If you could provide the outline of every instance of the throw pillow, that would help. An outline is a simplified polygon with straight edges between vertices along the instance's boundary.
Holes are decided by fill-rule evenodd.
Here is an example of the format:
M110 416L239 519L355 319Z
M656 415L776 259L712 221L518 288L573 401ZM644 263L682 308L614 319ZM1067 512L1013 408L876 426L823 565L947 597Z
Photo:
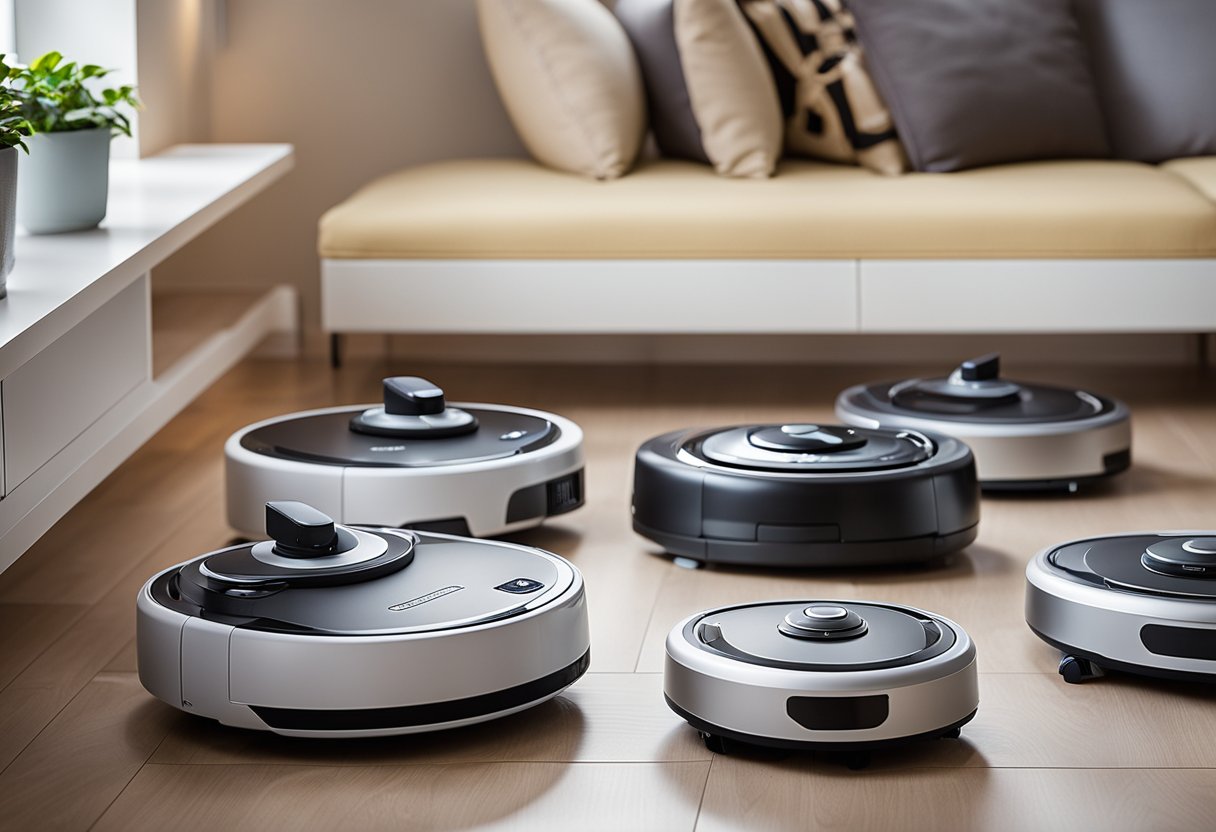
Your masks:
M872 81L854 31L853 19L841 0L740 0L741 6L761 41L773 73L786 122L785 145L787 151L840 163L857 163L882 174L893 175L907 171L907 160L893 126L890 113Z
M734 0L618 0L614 10L632 41L644 74L656 140L662 155L710 162L720 174L739 177L766 177L772 175L781 153L782 121L776 93L762 53Z
M551 167L600 179L610 179L625 175L636 159L645 134L645 99L640 73L630 42L612 14L597 0L478 0L478 12L483 44L498 90L521 139L535 159Z
M1051 158L1090 158L1110 155L1087 53L1068 0L854 0L850 4L877 88L889 105L900 137L915 170L944 172L992 164Z
M1080 23L1093 59L1097 88L1114 154L1121 158L1150 162L1190 156L1216 155L1216 1L1200 0L1079 0L1077 7Z

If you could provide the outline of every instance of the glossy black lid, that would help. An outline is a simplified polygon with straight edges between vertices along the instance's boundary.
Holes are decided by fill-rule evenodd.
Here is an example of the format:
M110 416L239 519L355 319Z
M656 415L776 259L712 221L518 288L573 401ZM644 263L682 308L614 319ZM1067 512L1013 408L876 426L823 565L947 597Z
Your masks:
M708 651L753 665L820 672L872 670L913 665L942 654L957 641L954 631L942 621L910 608L868 602L810 600L802 601L760 603L714 610L692 620L685 629L685 637Z
M806 424L736 426L717 429L699 434L686 442L683 450L706 461L731 467L771 471L819 473L872 471L912 466L931 458L935 450L932 441L917 432L883 430L834 425Z
M384 405L371 407L359 406L327 413L316 413L285 417L243 434L240 445L251 452L283 459L327 465L366 467L424 467L490 461L536 450L557 441L561 429L545 418L490 406L457 408L447 404L442 390L426 379L415 377L391 377L384 380Z
M1061 422L1089 418L1114 409L1114 401L1087 392L1005 379L1000 376L999 355L994 353L965 361L948 376L923 379L919 378L868 385L859 400L850 403L882 412L923 416L946 421L1008 423Z
M1054 566L1085 582L1120 590L1140 593L1209 599L1216 598L1216 532L1201 534L1133 535L1091 539L1062 546L1048 554L1048 561Z

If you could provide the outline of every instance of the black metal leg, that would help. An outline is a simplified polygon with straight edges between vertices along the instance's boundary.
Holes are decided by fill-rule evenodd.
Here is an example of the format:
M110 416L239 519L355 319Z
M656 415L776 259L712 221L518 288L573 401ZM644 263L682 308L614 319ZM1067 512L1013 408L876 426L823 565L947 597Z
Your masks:
M342 361L342 335L339 333L331 333L330 340L330 361L332 369L337 369L341 367Z

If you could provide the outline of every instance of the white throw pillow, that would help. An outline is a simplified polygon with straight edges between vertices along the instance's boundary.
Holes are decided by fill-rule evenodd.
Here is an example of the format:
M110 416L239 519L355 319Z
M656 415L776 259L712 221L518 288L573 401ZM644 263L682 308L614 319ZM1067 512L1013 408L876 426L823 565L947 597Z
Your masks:
M478 12L483 44L495 82L507 110L525 145L537 160L550 167L600 179L619 178L631 168L639 152L646 130L646 105L641 76L630 41L612 14L597 0L478 0Z

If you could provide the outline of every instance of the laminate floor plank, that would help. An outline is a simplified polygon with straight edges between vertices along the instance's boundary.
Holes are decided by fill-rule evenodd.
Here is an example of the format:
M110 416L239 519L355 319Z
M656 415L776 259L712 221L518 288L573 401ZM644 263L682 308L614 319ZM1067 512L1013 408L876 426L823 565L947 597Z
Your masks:
M170 725L182 717L151 702L133 674L98 674L0 775L0 826L14 829L41 830L86 830L120 794L162 740Z
M1074 832L1078 830L1180 832L1210 829L1216 789L1216 771L1205 769L978 769L956 770L848 771L841 763L769 762L718 757L714 761L697 826L698 832L725 832L729 830L765 830L771 832L883 832L896 829L914 832L1027 832Z
M354 359L335 374L319 362L246 361L226 375L75 508L0 580L0 826L26 829L44 811L50 828L146 829L523 828L691 829L698 815L700 829L1209 829L1216 806L1216 694L1208 687L1114 675L1080 686L1065 685L1055 672L1058 654L1027 630L1022 615L1025 564L1038 550L1064 540L1119 530L1216 526L1216 375L1155 369L1017 368L1010 376L1077 384L1126 399L1133 408L1134 468L1080 494L984 496L979 539L941 565L900 569L799 571L680 568L630 528L633 454L640 443L666 430L733 423L832 421L834 395L852 382L916 374L874 367L641 367L425 365ZM353 741L305 741L231 729L179 713L142 692L135 675L134 596L139 586L158 569L225 544L232 535L223 515L222 442L244 424L295 410L374 401L389 374L422 374L442 384L453 401L505 402L560 412L584 427L587 465L587 506L511 538L557 551L578 565L587 581L593 670L556 701L494 723L433 735ZM931 742L876 756L869 771L853 772L822 756L710 756L694 731L666 709L661 695L664 637L676 621L703 608L747 601L805 597L871 599L910 604L949 616L968 629L979 649L981 706L959 741Z
M45 650L0 693L0 769L5 768L110 661L135 634L135 595L148 576L188 556L183 552L203 552L222 544L229 534L217 499L213 498L190 517L174 536L125 573L114 587L58 639Z
M5 687L82 616L88 608L84 605L74 604L36 604L0 603L0 691Z
M95 826L95 831L146 829L211 832L216 829L290 829L300 832L331 832L336 829L381 830L533 830L571 828L580 830L677 832L692 830L710 762L601 764L514 763L431 766L318 767L247 765L146 765Z

